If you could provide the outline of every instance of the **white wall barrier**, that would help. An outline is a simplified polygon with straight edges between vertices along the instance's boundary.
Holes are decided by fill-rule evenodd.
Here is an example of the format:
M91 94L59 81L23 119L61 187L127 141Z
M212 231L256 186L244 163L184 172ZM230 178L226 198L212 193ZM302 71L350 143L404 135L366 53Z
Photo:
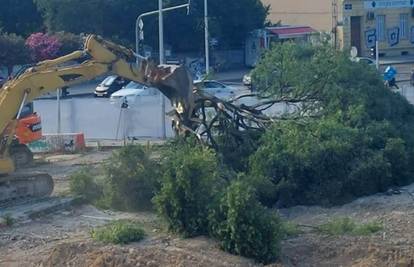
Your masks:
M158 138L162 137L161 116L161 103L159 96L147 96L138 98L126 109L121 109L120 104L111 104L109 99L91 98L73 98L61 100L61 133L76 133L83 132L86 139L116 139L121 140L125 137L136 138ZM57 107L57 100L46 100L42 99L34 102L35 111L41 116L42 121L43 133L56 133L58 128ZM168 116L165 116L165 120L167 132L167 137L172 137L171 120ZM166 112L172 109L168 100L166 102Z
M71 152L69 153L79 152L85 149L85 139L83 133L71 133L69 134L43 134L42 139L31 143L29 146L30 150L35 153L44 153L49 152L47 153L60 152Z

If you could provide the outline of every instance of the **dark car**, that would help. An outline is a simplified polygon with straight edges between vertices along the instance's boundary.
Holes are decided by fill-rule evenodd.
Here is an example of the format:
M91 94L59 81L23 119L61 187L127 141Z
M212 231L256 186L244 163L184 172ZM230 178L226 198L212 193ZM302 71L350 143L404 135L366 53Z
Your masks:
M114 75L106 77L100 84L99 84L95 90L95 97L110 97L112 93L113 93L119 90L130 82L130 81L119 76Z
M6 81L6 79L1 76L0 77L0 87L2 87L2 86Z

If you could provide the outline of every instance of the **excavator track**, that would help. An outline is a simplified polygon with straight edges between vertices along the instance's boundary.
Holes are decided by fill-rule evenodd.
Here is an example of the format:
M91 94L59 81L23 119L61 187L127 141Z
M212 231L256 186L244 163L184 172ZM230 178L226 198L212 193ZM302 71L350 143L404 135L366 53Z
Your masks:
M33 161L33 154L30 150L26 145L19 144L17 145L13 145L10 149L10 155L16 167L19 168L26 167L31 165Z
M4 203L21 199L36 198L40 198L49 196L53 192L54 184L52 177L46 173L35 172L33 173L17 173L10 175L4 176L0 176L0 203Z

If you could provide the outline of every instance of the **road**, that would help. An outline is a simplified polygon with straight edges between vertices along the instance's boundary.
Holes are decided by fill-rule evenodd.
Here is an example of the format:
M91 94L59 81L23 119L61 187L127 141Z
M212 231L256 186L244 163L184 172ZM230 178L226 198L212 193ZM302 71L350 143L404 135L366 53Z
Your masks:
M118 140L126 137L144 139L157 139L162 137L162 123L166 123L167 136L173 136L171 128L171 119L165 115L165 122L162 118L160 96L148 96L137 99L134 103L129 103L131 107L122 110L119 103L111 104L108 98L95 98L93 93L99 81L95 81L76 86L69 89L70 96L61 99L61 114L60 127L58 126L56 97L56 93L52 93L44 96L34 101L34 105L35 111L39 113L42 119L42 123L43 133L52 134L56 133L58 128L64 133L84 133L86 139L90 140L93 139ZM249 91L241 83L242 72L240 75L240 82L225 82L233 87L236 94L241 94ZM171 111L171 106L168 100L166 103L166 112ZM230 77L231 79L237 81L234 77Z
M61 128L63 133L84 133L87 139L120 139L124 136L138 138L159 138L162 136L161 127L162 122L161 109L161 105L158 97L147 97L141 100L134 106L124 112L119 106L111 105L109 99L105 98L94 98L93 94L94 90L99 82L96 81L69 88L70 96L61 100L61 106L62 113L61 120ZM42 116L43 130L44 133L57 133L57 121L56 94L49 94L35 101L35 110ZM400 87L399 92L403 95L414 105L414 88L408 82L411 70L414 64L394 64L399 74L397 79ZM221 75L222 80L226 80L228 85L231 85L235 90L236 94L249 93L248 89L241 84L241 79L245 71L234 72L229 75ZM173 136L170 128L171 122L169 118L165 116L165 121L168 136ZM288 110L288 107L277 106L272 112L280 113ZM171 108L167 100L167 105L166 112ZM244 99L248 102L256 100Z

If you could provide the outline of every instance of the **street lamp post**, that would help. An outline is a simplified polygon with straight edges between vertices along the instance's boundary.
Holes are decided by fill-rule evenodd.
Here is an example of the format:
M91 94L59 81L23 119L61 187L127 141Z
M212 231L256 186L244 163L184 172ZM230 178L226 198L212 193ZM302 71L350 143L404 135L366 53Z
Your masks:
M165 64L164 51L164 34L163 15L163 0L159 0L158 2L159 8L159 60L160 64Z
M206 75L210 74L209 73L209 64L210 66L209 59L209 35L208 16L208 7L207 0L204 0L204 14L205 32L205 59Z
M144 39L143 38L143 23L142 19L146 16L158 14L159 16L159 58L160 64L165 64L164 43L163 28L163 12L169 11L185 7L189 9L190 5L190 2L186 4L176 6L164 9L162 0L158 0L159 9L155 11L144 13L137 17L136 22L135 28L136 40L136 60L138 65L139 63L140 56L139 52L140 40ZM162 134L162 138L165 139L166 137L165 113L165 98L163 94L160 94L161 100L161 116Z
M164 35L163 14L163 0L159 0L158 2L159 6L159 61L160 65L165 63L164 44ZM160 92L161 104L161 117L162 135L162 139L166 139L166 133L165 112L165 99L164 95Z
M152 15L156 15L159 14L159 10L154 10L156 11L147 12L142 14L137 17L135 27L136 46L136 50L137 60L138 61L141 56L140 57L139 51L140 41L144 39L143 30L144 25L143 20L144 17ZM162 9L162 13L169 11L175 10L181 8L189 8L189 2L188 4L184 4L172 7Z

